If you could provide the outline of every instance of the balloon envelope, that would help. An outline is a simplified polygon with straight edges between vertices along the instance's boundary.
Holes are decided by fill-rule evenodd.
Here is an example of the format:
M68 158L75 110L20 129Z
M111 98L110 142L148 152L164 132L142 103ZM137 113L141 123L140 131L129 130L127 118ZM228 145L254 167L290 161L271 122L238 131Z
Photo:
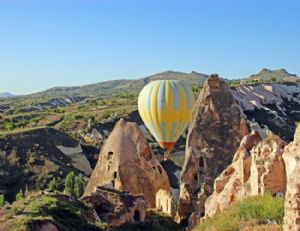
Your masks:
M157 80L151 82L143 88L139 95L138 102L138 108L140 115L146 126L155 138L161 147L170 150L178 139L183 131L186 129L190 119L190 114L194 101L194 97L192 91L182 81L176 80Z

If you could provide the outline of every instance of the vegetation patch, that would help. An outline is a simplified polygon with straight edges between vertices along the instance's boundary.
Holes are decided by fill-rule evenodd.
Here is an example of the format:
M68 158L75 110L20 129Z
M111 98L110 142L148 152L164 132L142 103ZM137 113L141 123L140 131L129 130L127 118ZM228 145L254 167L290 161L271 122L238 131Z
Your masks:
M272 224L273 228L268 230L277 230L279 227L279 231L283 222L284 210L284 198L280 197L280 198L273 197L270 193L264 194L266 195L252 197L236 203L232 205L223 211L217 214L212 218L207 219L203 224L201 224L195 228L195 231L214 231L212 230L221 231L251 230L259 229L258 227L263 225L267 227L267 224Z

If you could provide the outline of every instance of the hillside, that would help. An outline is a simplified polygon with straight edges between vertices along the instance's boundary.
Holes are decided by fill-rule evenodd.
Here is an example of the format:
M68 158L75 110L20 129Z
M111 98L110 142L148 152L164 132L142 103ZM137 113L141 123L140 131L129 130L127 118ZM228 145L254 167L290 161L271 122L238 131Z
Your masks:
M32 96L48 96L52 95L61 96L80 95L84 96L99 95L103 95L122 92L123 93L135 93L139 92L142 88L144 86L151 81L156 80L165 79L169 79L182 80L186 84L191 86L196 85L202 85L202 84L208 76L205 74L195 72L187 73L171 71L167 71L160 73L139 79L133 80L116 80L108 81L92 84L80 86L66 87L56 87L31 95Z
M299 82L300 80L300 79L296 74L292 74L288 72L288 71L284 69L272 70L265 68L258 73L252 75L247 78L243 79L247 81L250 80L265 81L282 82Z
M1 92L0 95L0 99L10 98L15 97L15 95L11 93L7 92Z
M93 154L90 149L86 152L84 147L80 143L69 136L59 131L52 128L39 128L24 132L8 134L0 138L0 192L4 194L8 201L14 201L16 194L22 189L34 190L47 188L49 181L56 176L60 184L63 180L70 171L87 176L91 174L93 165L91 167ZM94 152L98 153L99 149Z

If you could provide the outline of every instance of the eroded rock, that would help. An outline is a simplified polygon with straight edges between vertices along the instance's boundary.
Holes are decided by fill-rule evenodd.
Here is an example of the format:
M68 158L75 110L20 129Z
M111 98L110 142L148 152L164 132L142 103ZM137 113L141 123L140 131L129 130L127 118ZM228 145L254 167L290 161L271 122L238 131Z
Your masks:
M213 194L206 200L205 207L205 217L213 217L217 212L222 211L234 202L251 196L261 195L267 192L274 194L284 193L285 191L286 180L284 162L282 157L283 149L286 144L280 137L268 132L265 139L261 140L260 134L256 131L254 131L249 135L244 137L241 142L240 146L234 157L233 163L229 165L215 181Z
M147 203L142 195L134 196L126 192L121 192L117 190L104 188L105 187L96 187L95 190L88 195L86 195L80 199L91 205L95 212L95 216L102 221L106 222L111 226L118 227L126 223L134 223L143 222L146 215Z
M299 179L300 173L300 127L298 124L294 138L294 141L285 147L283 158L285 163L287 179L286 193L285 198L285 212L283 230L286 231L296 231L300 230L300 177Z
M97 186L104 186L104 187L127 191L134 195L143 194L150 207L155 208L155 197L159 189L163 189L167 191L171 191L170 184L166 173L152 152L146 140L135 123L127 122L126 123L122 118L115 126L104 146L99 157L97 164L86 188L84 195L87 195L93 192Z
M198 194L202 186L204 193L207 196L211 194L213 190L214 179L231 163L234 154L238 148L242 137L248 133L248 128L241 109L237 104L229 88L224 81L220 80L218 75L211 75L205 82L202 90L195 104L193 109L187 138L185 160L182 171L181 176L179 215L183 218L189 217L191 213L196 210L198 201Z

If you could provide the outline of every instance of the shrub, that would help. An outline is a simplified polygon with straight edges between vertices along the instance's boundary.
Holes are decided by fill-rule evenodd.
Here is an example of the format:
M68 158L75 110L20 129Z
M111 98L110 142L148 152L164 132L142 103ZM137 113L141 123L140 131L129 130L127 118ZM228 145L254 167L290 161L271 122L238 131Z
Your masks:
M49 183L48 185L48 189L52 191L54 191L58 190L58 181L56 177L53 177Z
M24 196L22 190L22 188L16 195L16 201L18 201L22 199L23 197L24 199Z
M64 192L69 195L74 196L74 172L70 172L66 177L65 184L65 188Z
M3 207L5 203L5 198L3 194L0 194L0 207Z
M75 180L74 185L74 196L77 198L81 197L84 191L84 181L83 177L79 176L76 176L74 182Z
M76 114L74 117L75 120L80 120L84 118L84 116L80 114Z

